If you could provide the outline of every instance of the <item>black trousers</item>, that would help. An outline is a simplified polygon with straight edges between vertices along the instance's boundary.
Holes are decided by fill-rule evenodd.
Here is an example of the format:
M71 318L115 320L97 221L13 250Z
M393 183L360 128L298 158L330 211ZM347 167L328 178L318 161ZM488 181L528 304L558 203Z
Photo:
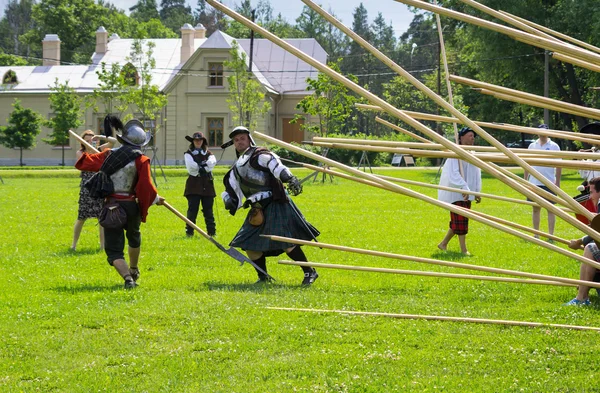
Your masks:
M213 211L214 197L209 197L197 195L186 195L188 202L187 218L195 224L198 215L200 203L202 203L202 211L204 218L207 233L212 236L216 234L216 226ZM194 233L194 229L188 225L186 225L186 234L190 235Z
M121 229L105 229L105 252L107 256L107 261L111 266L116 259L125 259L124 254L125 238L127 238L128 247L139 248L141 244L141 235L140 231L141 219L140 211L137 202L133 201L119 201L119 204L125 209L127 216L127 223L125 228Z

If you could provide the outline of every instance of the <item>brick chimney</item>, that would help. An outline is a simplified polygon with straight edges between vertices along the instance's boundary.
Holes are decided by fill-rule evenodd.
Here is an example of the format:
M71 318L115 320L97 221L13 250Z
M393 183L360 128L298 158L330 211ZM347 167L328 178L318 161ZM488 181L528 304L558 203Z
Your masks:
M180 58L180 63L184 63L190 58L194 51L194 42L195 30L190 24L186 23L180 28L182 40Z
M96 32L96 45L95 52L98 54L103 54L107 52L108 37L108 33L106 29L102 26L100 26Z
M57 34L46 34L42 42L43 48L43 65L46 66L60 65L60 40Z
M197 39L201 39L206 38L206 28L200 23L198 23L195 27L196 32L195 33L195 38Z

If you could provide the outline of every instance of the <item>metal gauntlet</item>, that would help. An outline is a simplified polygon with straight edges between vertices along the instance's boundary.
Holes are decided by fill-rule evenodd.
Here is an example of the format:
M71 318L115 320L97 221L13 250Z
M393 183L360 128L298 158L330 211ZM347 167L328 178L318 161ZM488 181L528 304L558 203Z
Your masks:
M301 184L297 177L293 176L292 176L287 183L287 188L289 192L291 195L296 196L302 193L303 189Z

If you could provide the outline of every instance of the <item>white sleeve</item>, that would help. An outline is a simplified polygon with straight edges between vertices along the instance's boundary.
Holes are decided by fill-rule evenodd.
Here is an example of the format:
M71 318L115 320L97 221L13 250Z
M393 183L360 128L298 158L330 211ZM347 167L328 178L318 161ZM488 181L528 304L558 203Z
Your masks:
M281 180L282 173L286 174L288 178L292 176L291 172L286 166L282 164L279 157L274 153L270 152L267 154L260 154L258 158L258 163L260 167L268 168L271 173L278 179Z
M461 176L459 166L459 159L448 159L449 165L449 177L448 179L450 187L457 188L465 190L470 190L468 185L464 178Z
M190 176L197 176L199 170L198 165L193 159L191 155L186 153L185 155L184 153L184 157L186 168Z
M238 210L242 207L243 201L244 196L240 187L238 180L232 172L225 175L227 176L226 180L229 185L234 191L238 200L238 205L236 210ZM227 191L223 191L221 195L224 202L231 198L231 197Z
M215 166L217 161L216 160L215 156L211 154L207 160L206 162L207 168L206 167L207 172L211 172Z

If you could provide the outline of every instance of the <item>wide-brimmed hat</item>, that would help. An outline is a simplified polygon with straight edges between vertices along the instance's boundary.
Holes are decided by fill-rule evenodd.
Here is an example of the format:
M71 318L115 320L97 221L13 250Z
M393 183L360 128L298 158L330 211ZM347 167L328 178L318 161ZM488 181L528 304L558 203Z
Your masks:
M207 140L201 132L196 132L191 136L185 136L185 139L193 143L194 140L203 140L202 145L208 145L208 141Z
M116 137L118 141L122 144L127 144L136 147L142 147L148 144L152 138L151 134L145 131L142 123L138 120L134 119L126 123L124 127L124 131L121 135L117 134Z
M593 122L588 124L587 124L580 129L580 132L583 133L589 134L600 135L600 123L598 122Z

